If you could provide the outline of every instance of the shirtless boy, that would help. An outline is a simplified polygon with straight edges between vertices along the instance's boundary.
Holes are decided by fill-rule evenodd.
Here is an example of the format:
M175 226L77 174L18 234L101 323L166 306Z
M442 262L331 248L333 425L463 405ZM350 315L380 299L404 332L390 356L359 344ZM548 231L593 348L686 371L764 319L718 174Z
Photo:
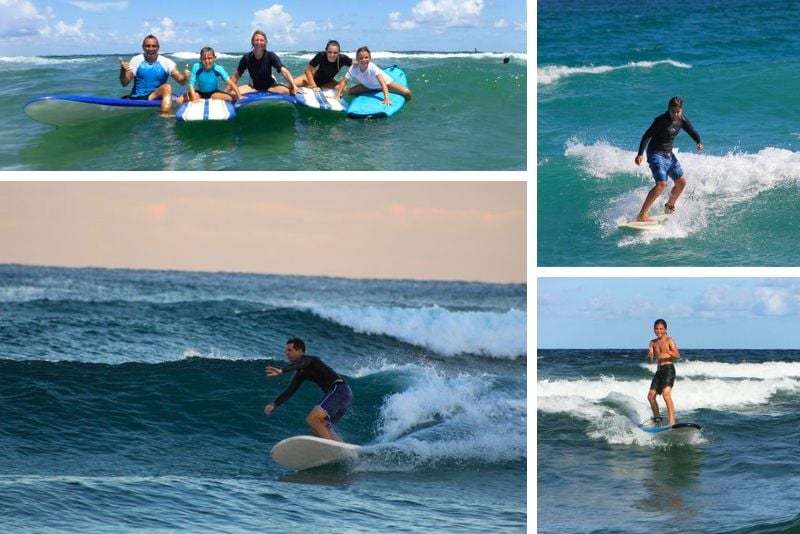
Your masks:
M667 324L665 320L659 319L654 322L654 330L656 338L650 341L647 358L651 362L655 356L658 365L658 369L653 377L647 398L652 409L654 421L661 422L658 404L656 400L657 395L662 395L668 410L668 422L670 426L676 423L673 403L671 393L676 374L673 361L680 358L680 353L674 340L667 335Z

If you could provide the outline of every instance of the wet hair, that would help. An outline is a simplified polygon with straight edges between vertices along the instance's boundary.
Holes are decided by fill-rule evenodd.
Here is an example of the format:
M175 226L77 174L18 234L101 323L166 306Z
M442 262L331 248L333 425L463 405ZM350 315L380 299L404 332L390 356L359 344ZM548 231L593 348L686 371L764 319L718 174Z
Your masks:
M667 324L665 320L663 319L657 319L654 324L654 328L658 326L659 324L663 325L666 330L667 328Z
M681 97L679 96L674 96L669 100L668 104L668 108L673 108L682 109L683 107L683 101Z
M200 51L200 56L201 60L202 58L205 54L210 52L215 58L216 56L215 52L213 48L206 46L208 47L203 47Z
M268 39L266 33L261 30L255 30L252 35L251 38L251 46L253 43L253 41L256 35L260 35L264 37L265 40L268 44Z
M151 39L155 40L158 47L160 48L160 43L158 39L158 38L151 34L149 34L143 39L142 43L142 47L144 47L146 41L150 39Z
M356 57L362 52L367 52L371 59L371 52L367 46L361 46L356 52Z
M341 47L339 42L336 40L330 39L326 44L325 49L327 52L328 47L332 45L335 45L341 52Z
M288 340L287 340L286 344L290 346L290 343L295 350L301 350L304 354L305 352L305 345L304 341L299 338L295 337Z

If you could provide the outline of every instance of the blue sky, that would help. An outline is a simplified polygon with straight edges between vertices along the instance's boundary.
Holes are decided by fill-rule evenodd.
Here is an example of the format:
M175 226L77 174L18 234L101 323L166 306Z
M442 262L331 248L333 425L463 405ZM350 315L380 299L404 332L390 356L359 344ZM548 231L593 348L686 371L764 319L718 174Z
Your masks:
M0 0L0 55L11 56L91 54L98 53L129 53L139 51L142 39L149 32L159 37L164 52L191 51L209 45L221 51L241 52L249 49L249 38L254 28L264 29L270 39L269 48L276 51L321 50L329 38L338 39L346 52L367 44L372 50L391 51L417 50L440 51L474 50L502 52L525 52L527 39L527 13L525 0L436 0L356 1L288 0L275 3L263 0L237 0L226 2L199 0L58 1L38 0Z
M537 348L641 348L645 352L653 333L653 322L662 317L669 324L668 333L677 341L679 348L741 348L800 349L800 278L540 278L537 287Z

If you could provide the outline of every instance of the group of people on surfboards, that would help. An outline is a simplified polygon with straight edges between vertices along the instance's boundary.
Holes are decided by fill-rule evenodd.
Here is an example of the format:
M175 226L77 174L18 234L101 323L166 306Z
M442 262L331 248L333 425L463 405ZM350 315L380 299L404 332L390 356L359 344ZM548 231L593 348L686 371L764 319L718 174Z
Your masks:
M336 89L336 99L340 99L349 79L356 82L347 92L352 95L379 90L384 93L384 104L390 104L389 92L401 94L408 101L412 100L412 92L405 86L396 82L385 72L371 61L371 52L365 45L357 50L355 60L340 52L340 44L335 40L328 41L324 51L317 53L306 66L303 74L295 78L282 62L277 53L267 50L268 38L262 30L256 30L251 37L252 50L242 56L235 72L229 75L221 65L216 64L216 54L212 47L204 47L200 53L200 61L190 69L188 63L182 72L173 61L159 54L160 43L154 35L145 36L142 45L143 52L127 62L120 58L119 81L124 88L133 80L133 88L128 98L146 100L161 100L161 110L165 115L170 113L174 101L179 105L187 101L197 101L201 98L221 99L231 101L245 98L248 93L263 91L281 94L296 94L301 86L313 90ZM188 92L174 99L172 87L169 82L170 76L181 85L189 84ZM246 70L252 83L239 85L239 81ZM280 84L272 75L273 70L281 74L287 84ZM335 79L342 67L349 67L341 81ZM225 83L225 90L220 90L218 79Z

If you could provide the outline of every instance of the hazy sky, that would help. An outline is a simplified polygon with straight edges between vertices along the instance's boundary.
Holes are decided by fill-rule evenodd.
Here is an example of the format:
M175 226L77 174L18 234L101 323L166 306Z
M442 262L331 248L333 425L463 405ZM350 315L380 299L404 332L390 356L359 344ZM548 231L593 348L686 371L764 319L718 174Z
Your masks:
M752 348L797 349L800 343L800 278L708 278L704 277L684 278L648 277L588 278L540 278L538 282L538 314L537 347L544 348L641 348L645 351L653 334L653 322L660 317L667 321L669 334L677 340L679 348Z
M142 38L151 32L160 38L163 53L198 50L203 46L212 46L221 52L248 51L250 35L255 28L266 31L272 51L322 50L327 40L334 38L341 42L345 52L366 44L374 51L469 51L522 52L526 51L527 13L525 0L396 0L389 2L302 0L269 1L261 0L240 0L224 3L208 0L140 0L118 1L52 0L0 0L0 55L20 56L140 52Z
M401 278L506 282L526 282L526 184L522 182L38 182L0 182L0 263L224 271L373 278Z

